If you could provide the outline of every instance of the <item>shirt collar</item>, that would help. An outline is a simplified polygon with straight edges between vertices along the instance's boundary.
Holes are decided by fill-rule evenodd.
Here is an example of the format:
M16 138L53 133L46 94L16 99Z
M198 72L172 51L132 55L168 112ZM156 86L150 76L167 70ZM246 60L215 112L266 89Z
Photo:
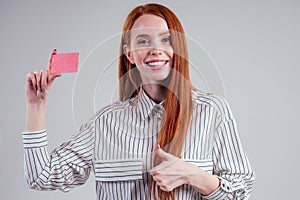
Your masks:
M165 100L164 100L158 104L153 101L146 93L141 86L140 89L138 96L138 101L137 105L143 119L146 119L151 113L154 109L157 113L158 110L164 110L163 105L164 107Z

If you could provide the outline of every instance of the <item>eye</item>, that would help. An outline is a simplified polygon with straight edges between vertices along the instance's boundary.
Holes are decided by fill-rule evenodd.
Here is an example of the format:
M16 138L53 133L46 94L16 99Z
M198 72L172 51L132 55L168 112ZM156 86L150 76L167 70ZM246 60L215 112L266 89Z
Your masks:
M148 46L152 43L151 42L149 39L143 38L141 40L140 38L137 42L138 45L141 46Z
M169 36L165 37L162 39L162 41L165 45L166 44L171 44L171 37Z

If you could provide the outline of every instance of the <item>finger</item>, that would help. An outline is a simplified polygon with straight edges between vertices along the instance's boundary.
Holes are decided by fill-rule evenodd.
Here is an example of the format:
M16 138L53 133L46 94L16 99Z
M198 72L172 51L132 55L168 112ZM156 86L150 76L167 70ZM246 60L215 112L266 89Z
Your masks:
M36 79L35 74L33 73L28 73L27 76L27 84L31 87L36 91L37 90Z
M156 181L157 186L161 187L165 187L166 186L162 183L164 182Z
M153 180L157 182L161 182L162 181L159 176L155 175L153 176Z
M164 160L168 160L176 158L176 157L171 154L170 154L166 152L161 149L159 144L158 143L155 149L155 151L156 155L157 155Z
M168 192L172 191L173 190L179 186L183 184L182 183L175 181L172 182L174 183L168 182L170 183L165 182L157 183L161 190Z
M167 192L167 190L164 186L160 186L160 189L163 191Z
M166 192L169 192L173 190L166 186L160 186L160 189Z
M164 179L163 180L157 181L156 182L157 185L161 187L163 186L164 187L168 185L167 181Z
M150 170L150 173L152 176L157 175L173 175L171 176L176 175L176 171L178 170L174 169L174 164L176 167L177 162L181 160L180 159L174 156L174 159L168 161L164 161L158 165L154 167Z
M171 191L180 186L184 184L185 183L181 180L176 180L171 182L167 185L166 185L165 189L168 191Z
M46 70L42 70L41 73L41 88L43 92L47 87L48 83L48 71Z
M57 54L57 50L55 49L54 49L51 54L48 64L48 68L51 72L51 68L52 56Z
M55 78L60 77L62 74L61 73L57 74L51 74L51 73L48 69L48 85L52 83L53 82Z
M165 170L163 170L170 166L170 164L165 164L167 163L163 162L162 163L156 166L150 170L150 175L155 176L159 176L163 174L164 172L165 174Z
M41 84L41 71L36 71L34 72L36 79L36 81L37 89L40 93L41 91L41 87L42 89Z
M164 169L170 166L169 162L164 161L158 165L154 167L150 170L150 175L155 176L159 175L158 176L163 175L161 174L166 172L165 171Z

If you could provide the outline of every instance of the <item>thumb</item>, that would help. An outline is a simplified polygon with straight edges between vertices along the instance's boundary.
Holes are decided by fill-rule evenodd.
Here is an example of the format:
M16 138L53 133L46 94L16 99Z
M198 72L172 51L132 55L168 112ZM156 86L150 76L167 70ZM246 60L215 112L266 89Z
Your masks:
M51 74L51 73L48 69L48 76L49 76L48 80L50 83L54 81L54 79L61 76L60 72L59 74Z
M167 161L165 160L170 160L175 158L175 156L173 156L173 155L166 152L162 149L161 149L159 144L158 143L155 149L156 156L157 154L161 159Z

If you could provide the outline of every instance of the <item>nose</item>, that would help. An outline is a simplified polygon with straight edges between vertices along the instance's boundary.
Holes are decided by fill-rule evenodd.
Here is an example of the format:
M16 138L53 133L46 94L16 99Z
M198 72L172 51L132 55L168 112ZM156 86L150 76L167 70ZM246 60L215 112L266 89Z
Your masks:
M150 48L149 53L151 55L161 55L163 50L162 51L162 47L160 45L158 41L154 41L153 43L152 41L152 44Z
M162 53L160 49L156 48L152 48L149 52L150 55L161 55Z

